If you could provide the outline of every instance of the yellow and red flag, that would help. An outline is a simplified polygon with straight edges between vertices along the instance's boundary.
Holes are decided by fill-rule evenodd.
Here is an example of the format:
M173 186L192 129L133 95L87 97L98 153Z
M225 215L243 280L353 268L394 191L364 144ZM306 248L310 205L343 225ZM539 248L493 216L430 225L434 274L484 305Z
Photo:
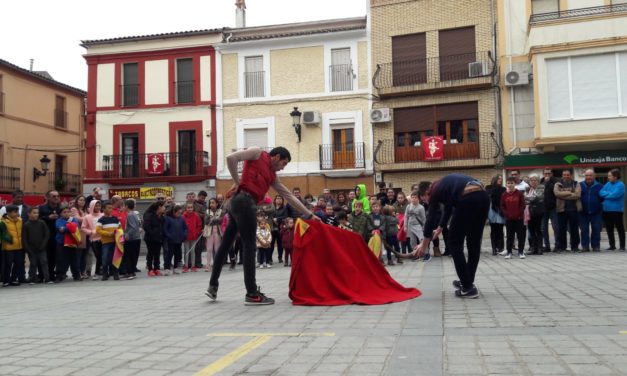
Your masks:
M124 233L122 229L118 228L115 232L115 247L113 257L113 265L119 269L123 258L124 250Z

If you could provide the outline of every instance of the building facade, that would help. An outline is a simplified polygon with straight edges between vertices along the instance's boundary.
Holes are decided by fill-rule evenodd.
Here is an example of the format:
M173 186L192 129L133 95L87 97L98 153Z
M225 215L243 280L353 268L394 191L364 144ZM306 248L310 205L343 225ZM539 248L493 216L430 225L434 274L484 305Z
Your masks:
M221 41L221 29L98 40L82 41L87 51L85 57L88 67L87 128L85 192L90 192L93 187L99 186L109 193L146 201L152 200L159 191L179 201L184 201L187 193L202 190L215 193L215 178L217 162L216 117L216 55L213 45Z
M224 29L224 41L219 45L221 81L218 137L223 141L218 147L218 154L225 156L234 151L254 146L270 149L276 146L284 146L291 152L292 162L279 174L283 183L290 188L298 186L303 194L310 192L316 197L325 187L335 191L347 191L362 183L372 186L372 140L369 120L370 92L369 48L365 17L278 25ZM223 158L219 158L217 191L225 191L233 184ZM300 136L296 134L291 112L300 113Z
M10 202L10 192L19 189L25 192L27 203L33 205L43 202L43 194L49 190L57 190L67 199L81 193L81 176L84 166L82 156L84 136L84 104L85 92L54 80L44 72L40 73L21 68L4 60L0 60L0 200ZM43 176L43 167L41 161L45 156L49 161L48 171Z
M609 169L617 167L627 174L627 1L611 0L509 0L498 2L499 24L500 77L504 126L505 169L521 169L523 174L539 173L543 167L551 167L559 177L563 168L573 169L576 180L582 180L585 168L593 167L603 182Z
M407 192L413 183L428 180L432 181L450 172L463 172L474 176L487 183L496 172L495 165L498 161L500 149L498 140L500 136L496 105L497 96L494 87L495 64L494 43L495 12L490 1L478 0L467 1L435 0L408 1L404 0L372 0L370 6L373 79L374 93L378 99L373 105L374 159L377 180ZM429 144L436 141L433 148L442 154L437 158L430 158Z

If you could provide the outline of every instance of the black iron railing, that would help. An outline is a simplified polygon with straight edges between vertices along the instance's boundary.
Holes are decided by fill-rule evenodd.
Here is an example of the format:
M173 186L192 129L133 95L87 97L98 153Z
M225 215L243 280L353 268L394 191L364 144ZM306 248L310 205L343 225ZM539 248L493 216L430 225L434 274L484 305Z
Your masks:
M0 92L0 113L4 113L5 111L5 94L4 92Z
M562 11L534 14L530 16L529 24L532 25L544 22L562 19L567 19L585 17L597 15L627 13L627 4L613 4L603 6L575 9L571 9Z
M139 105L139 84L127 84L122 86L122 105L126 107L131 107Z
M260 97L265 97L265 71L257 71L255 72L244 72L245 82L245 98Z
M56 172L48 172L49 180L49 190L56 190L60 192L67 193L71 193L78 194L81 190L81 176L76 174L71 174Z
M20 188L20 169L11 167L4 166L0 166L0 190L13 191Z
M470 53L429 58L407 61L395 61L388 63L378 64L373 78L373 85L378 89L416 85L426 85L425 89L443 82L468 79L493 75L495 63L489 51Z
M319 145L320 169L324 170L365 168L364 143L358 142L360 143L345 143L323 144Z
M339 91L349 91L353 90L353 69L351 64L338 64L334 65L329 65L329 72L330 88L332 92Z
M493 159L497 157L499 148L493 133L483 132L478 134L468 135L468 140L460 142L455 139L446 142L443 146L444 160L483 159ZM407 137L398 137L394 139L379 140L374 152L374 161L378 164L388 164L410 162L418 162L425 161L425 156L422 146L418 140L413 142Z
M176 84L177 99L177 103L181 104L184 103L194 103L194 81L177 81Z
M54 123L55 127L62 128L67 128L68 124L67 125L68 117L68 112L58 108L54 110Z
M208 176L209 154L205 151L192 152L154 153L139 154L111 155L103 156L103 168L105 178L143 178L165 176Z

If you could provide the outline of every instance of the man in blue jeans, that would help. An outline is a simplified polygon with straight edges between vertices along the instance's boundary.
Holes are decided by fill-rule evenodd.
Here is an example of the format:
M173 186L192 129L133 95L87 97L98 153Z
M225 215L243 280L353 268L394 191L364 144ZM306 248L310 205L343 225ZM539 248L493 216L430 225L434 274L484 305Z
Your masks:
M582 208L581 203L581 187L576 181L572 179L572 172L567 169L562 172L562 179L555 184L554 191L556 198L556 208L558 219L558 231L556 245L556 252L561 252L567 250L567 232L570 232L570 252L577 252L580 243L579 228L579 214Z
M587 169L584 174L584 181L580 183L581 189L581 195L582 211L580 212L579 221L581 232L581 252L590 252L590 245L593 252L600 252L600 236L602 224L602 201L599 193L603 186L595 180L595 172L591 169Z

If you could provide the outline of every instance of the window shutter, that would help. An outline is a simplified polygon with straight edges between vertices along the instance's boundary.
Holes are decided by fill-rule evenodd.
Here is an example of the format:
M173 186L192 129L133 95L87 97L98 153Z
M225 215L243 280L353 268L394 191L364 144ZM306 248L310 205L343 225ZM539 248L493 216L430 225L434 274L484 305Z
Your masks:
M433 106L428 106L424 107L420 107L402 108L394 109L394 132L399 133L421 131L434 130L435 126L434 115L434 110Z
M342 48L340 49L332 49L331 52L331 64L334 65L349 65L351 64L350 57L350 48Z
M256 129L244 129L244 147L247 148L255 146L262 148L267 148L268 146L267 136L268 128L260 128Z
M458 103L439 105L436 106L436 120L439 121L466 120L473 119L478 119L478 102L464 102L462 103Z
M546 61L548 84L549 119L550 120L567 119L571 118L570 107L569 81L568 62L567 57L562 59L552 59Z
M138 84L138 64L136 63L128 63L123 65L123 84L126 85L131 85Z
M559 11L559 0L532 0L532 14L550 13Z
M571 69L573 112L573 118L579 118L618 116L617 82L618 80L616 72L616 54L602 54L595 55L571 57Z
M246 72L259 72L263 71L263 56L256 56L252 57L246 57L245 60L245 66Z
M442 81L463 79L468 78L468 64L476 61L475 32L474 26L469 27L445 30L438 31L439 37L440 80Z
M426 33L419 33L417 34L404 35L392 37L393 85L398 86L408 85L422 83L426 82L427 69L426 64Z
M618 54L619 60L620 80L619 84L621 89L622 115L627 115L627 52L623 52Z

